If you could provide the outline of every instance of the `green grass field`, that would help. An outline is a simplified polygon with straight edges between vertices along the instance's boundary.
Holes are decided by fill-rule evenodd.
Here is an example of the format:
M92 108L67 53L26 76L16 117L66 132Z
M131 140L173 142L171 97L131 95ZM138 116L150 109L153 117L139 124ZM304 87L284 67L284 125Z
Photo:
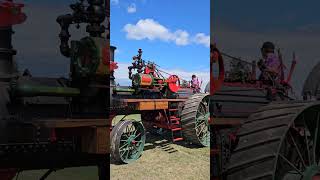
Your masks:
M210 155L209 148L203 148L180 145L170 143L166 138L159 136L148 134L144 150L142 157L135 162L130 164L122 165L111 164L111 179L120 180L165 180L169 179L182 180L206 180L210 179ZM125 118L126 119L131 119L140 120L140 115L132 115ZM115 123L123 117L118 116L114 121Z
M202 180L209 179L210 173L209 171L210 167L210 156L209 148L199 148L183 145L173 144L164 137L147 134L147 140L142 157L133 163L124 165L117 165L111 162L111 179L118 180L165 180L169 179L176 180ZM48 178L48 180L94 180L98 179L96 167L83 167L79 168L68 168L52 173ZM26 171L19 174L18 180L37 180L45 173L44 169L39 171ZM133 119L140 120L140 115L132 115L125 118L126 119ZM112 123L118 122L124 116L117 116Z

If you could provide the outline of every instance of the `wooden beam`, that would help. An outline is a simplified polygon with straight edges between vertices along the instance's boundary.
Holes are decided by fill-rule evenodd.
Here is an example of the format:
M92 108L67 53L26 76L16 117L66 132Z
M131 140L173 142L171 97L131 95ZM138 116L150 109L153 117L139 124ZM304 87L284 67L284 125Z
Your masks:
M86 127L94 127L109 126L111 125L111 121L107 119L47 119L43 119L41 120L34 120L30 122L26 122L29 124L33 124L31 125L37 126L51 128L67 128Z

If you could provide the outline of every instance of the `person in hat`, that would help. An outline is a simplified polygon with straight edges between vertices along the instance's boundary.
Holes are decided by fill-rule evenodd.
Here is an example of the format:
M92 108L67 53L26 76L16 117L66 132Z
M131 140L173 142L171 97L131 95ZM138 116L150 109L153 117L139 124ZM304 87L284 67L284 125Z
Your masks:
M194 93L199 93L200 91L200 83L196 75L192 75L191 86L192 89L193 87Z
M275 45L271 42L264 42L261 49L262 59L258 62L258 66L261 72L261 74L259 78L261 80L274 80L278 78L280 70L280 62L278 57L275 53Z

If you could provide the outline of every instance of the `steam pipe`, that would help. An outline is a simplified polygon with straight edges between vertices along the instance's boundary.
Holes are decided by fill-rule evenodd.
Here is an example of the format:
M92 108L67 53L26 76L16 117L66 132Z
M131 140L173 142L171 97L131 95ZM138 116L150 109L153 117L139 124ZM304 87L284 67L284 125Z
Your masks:
M60 31L59 37L61 42L60 46L60 50L61 54L67 57L70 57L70 50L69 43L69 39L71 36L69 32L70 23L71 25L73 22L74 17L70 14L66 14L68 15L62 15L57 18L57 22L59 23L61 28L61 33Z
M103 1L105 0L87 0L89 4L89 6L87 9L87 22L90 24L86 27L86 31L93 37L101 37L101 36L105 31L105 26L101 25L101 23L103 23L106 17L106 8L107 4Z
M37 85L23 84L19 84L19 83L15 85L11 85L11 92L16 96L25 97L44 96L51 96L58 97L56 96L63 97L77 96L80 94L80 90L75 88L61 87L56 87Z
M70 7L73 11L73 13L59 16L56 21L61 26L61 31L59 35L61 43L60 46L60 50L61 54L67 57L70 57L69 39L71 36L69 32L69 28L71 24L88 23L86 30L90 35L92 37L101 37L105 30L105 26L101 25L106 18L107 13L106 9L107 3L102 0L87 0L89 5L86 10L83 4L83 0L79 0L81 2L70 5Z

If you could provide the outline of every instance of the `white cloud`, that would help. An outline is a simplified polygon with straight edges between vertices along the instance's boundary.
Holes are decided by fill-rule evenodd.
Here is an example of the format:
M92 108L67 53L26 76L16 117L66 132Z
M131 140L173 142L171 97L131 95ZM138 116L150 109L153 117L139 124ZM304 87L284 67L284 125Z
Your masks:
M119 3L119 0L111 0L111 4L116 5L120 4Z
M136 5L137 4L133 3L129 5L127 9L127 12L130 13L135 13L136 11Z
M174 74L179 76L180 78L181 79L189 81L191 80L191 77L194 73L199 79L200 82L202 79L202 84L201 86L202 92L210 79L209 73L209 69L200 71L187 71L179 69L160 69L170 74ZM131 85L131 82L128 77L128 69L127 67L132 64L126 63L119 63L118 65L118 69L115 70L115 81L121 85L126 86ZM168 76L166 74L162 74L166 77Z
M152 40L159 39L165 41L167 41L172 40L174 35L165 27L160 24L152 19L141 19L143 20L139 20L135 25L131 24L128 24L124 26L124 31L127 32L127 38L129 39L138 40L147 39Z
M178 30L174 33L175 43L178 45L188 45L189 43L189 36L188 32L182 30Z
M180 29L175 31L172 31L168 28L156 21L152 19L141 19L135 24L126 24L123 29L127 34L126 35L127 38L133 40L145 40L143 39L152 40L160 40L166 42L173 42L177 45L180 46L184 46L188 45L192 43L203 45L207 47L209 47L210 38L204 34L202 33L198 33L195 37L191 38L188 32ZM195 39L192 41L190 40Z
M197 44L199 44L203 45L207 47L210 47L210 36L208 36L203 33L200 33L196 34L194 38L194 42Z

